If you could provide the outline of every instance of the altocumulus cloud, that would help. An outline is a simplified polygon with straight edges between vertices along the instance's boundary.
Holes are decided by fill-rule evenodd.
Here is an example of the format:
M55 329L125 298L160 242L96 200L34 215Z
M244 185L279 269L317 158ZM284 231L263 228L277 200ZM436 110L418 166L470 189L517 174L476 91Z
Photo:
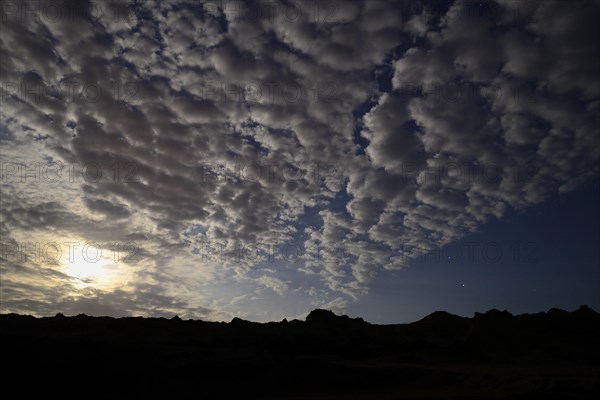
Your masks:
M292 298L308 306L327 306L339 310L368 291L373 275L384 269L400 269L425 249L448 244L477 229L491 217L501 218L508 208L523 208L579 186L598 175L600 90L596 20L600 6L597 1L551 1L445 2L331 1L255 2L139 1L3 2L1 36L2 128L2 311L42 314L58 312L122 315L173 315L217 319L251 312L238 306L245 297ZM65 262L45 257L20 257L14 246L70 242L91 243L112 253L97 276L73 273ZM135 263L113 257L115 243L129 245ZM283 315L294 309L288 302L270 314ZM65 258L72 248L50 249Z

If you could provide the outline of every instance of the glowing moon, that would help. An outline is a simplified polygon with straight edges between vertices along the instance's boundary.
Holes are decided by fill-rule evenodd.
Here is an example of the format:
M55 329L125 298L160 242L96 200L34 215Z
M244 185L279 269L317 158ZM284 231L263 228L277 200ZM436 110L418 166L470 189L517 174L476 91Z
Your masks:
M103 277L107 275L109 271L106 269L109 263L106 259L101 259L97 261L88 261L81 259L82 260L65 261L65 273L70 276L82 280L95 280Z

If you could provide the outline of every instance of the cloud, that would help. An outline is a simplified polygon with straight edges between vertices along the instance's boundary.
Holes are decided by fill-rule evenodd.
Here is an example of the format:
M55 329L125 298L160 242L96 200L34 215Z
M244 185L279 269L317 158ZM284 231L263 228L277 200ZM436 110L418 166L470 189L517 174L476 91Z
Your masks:
M248 284L248 291L270 288L273 296L284 297L293 291L320 293L324 304L341 309L367 291L377 271L404 267L424 246L443 246L474 230L491 217L501 218L507 208L524 208L575 188L597 175L600 152L597 123L600 85L597 75L598 44L591 39L599 4L588 1L577 7L558 1L528 4L525 11L514 2L502 1L481 10L475 3L457 1L450 5L403 5L380 1L329 2L332 8L315 10L315 1L286 3L265 12L272 3L259 3L259 14L246 13L228 3L162 2L60 2L75 12L53 19L44 14L23 16L10 8L2 9L2 93L3 233L9 242L69 237L102 243L137 241L143 262L123 269L122 280L108 289L84 292L58 267L52 270L61 274L46 282L40 275L26 286L20 285L16 265L3 269L3 309L47 313L62 307L73 312L195 315L212 318L227 312L206 305L228 302L199 295L213 284ZM267 258L235 257L238 248L293 244L303 253L294 264L279 251ZM35 162L45 166L51 161L66 165L57 181L35 170ZM214 254L208 262L201 250L209 245L230 255ZM37 290L44 294L26 302L26 294Z

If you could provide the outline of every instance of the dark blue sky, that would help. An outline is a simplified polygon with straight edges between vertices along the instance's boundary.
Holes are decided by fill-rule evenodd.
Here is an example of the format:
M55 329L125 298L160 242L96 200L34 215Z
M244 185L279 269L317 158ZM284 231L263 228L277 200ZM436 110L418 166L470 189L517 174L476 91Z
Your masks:
M465 316L472 316L474 312L484 312L492 308L509 311L514 314L541 312L554 307L571 310L585 304L600 311L600 210L600 182L596 181L586 187L522 211L511 210L503 220L492 220L476 232L455 243L442 248L436 253L430 253L410 263L406 269L393 272L383 272L374 279L372 292L363 299L350 307L350 315L370 315L372 323L413 322L439 309ZM497 247L501 249L502 255L495 263ZM456 251L462 251L462 256L456 257ZM473 258L468 257L471 248ZM455 257L449 260L444 256Z

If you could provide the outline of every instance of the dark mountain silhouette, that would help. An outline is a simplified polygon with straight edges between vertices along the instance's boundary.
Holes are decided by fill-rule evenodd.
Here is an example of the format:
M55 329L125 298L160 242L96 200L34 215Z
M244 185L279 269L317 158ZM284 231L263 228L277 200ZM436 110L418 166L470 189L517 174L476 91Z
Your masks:
M589 399L600 392L600 315L587 306L572 312L554 309L544 313L513 316L505 311L493 310L466 318L439 311L411 324L393 325L372 325L359 318L339 316L328 310L314 310L302 321L285 319L280 322L258 323L235 318L230 323L158 318L119 318L57 315L48 319L10 314L0 316L1 355L4 384L25 393L32 387L41 388L48 394L65 395L74 384L83 385L96 394L137 398L152 394L175 398L384 399Z
M338 316L330 310L315 309L309 313L309 314L306 318L306 322L310 324L321 324L333 326L348 326L354 324L363 324L366 322L361 318L356 318L352 319L346 315Z

